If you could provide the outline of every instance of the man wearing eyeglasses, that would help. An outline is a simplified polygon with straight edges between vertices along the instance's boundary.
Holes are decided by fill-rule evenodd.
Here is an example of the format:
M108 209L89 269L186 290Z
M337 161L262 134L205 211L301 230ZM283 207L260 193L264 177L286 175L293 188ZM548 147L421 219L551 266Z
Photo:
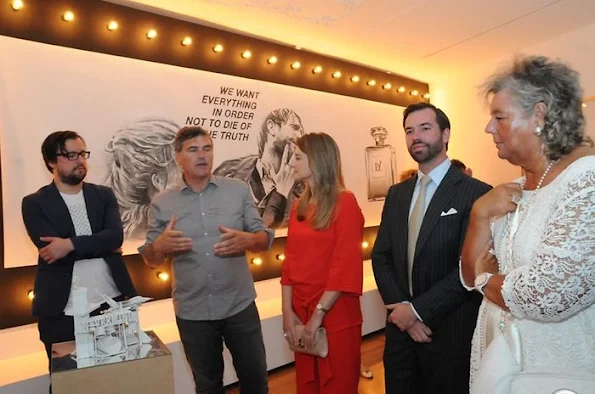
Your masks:
M73 131L60 131L50 134L43 143L41 150L46 167L53 175L52 183L25 197L22 202L22 213L25 226L32 241L39 250L38 267L34 285L33 315L39 317L38 330L51 364L51 347L53 343L74 340L72 290L75 286L87 288L87 298L94 315L107 308L101 295L108 296L118 301L136 294L134 287L119 250L123 241L123 230L116 199L112 190L107 187L83 182L87 172L87 160L90 156L83 138Z

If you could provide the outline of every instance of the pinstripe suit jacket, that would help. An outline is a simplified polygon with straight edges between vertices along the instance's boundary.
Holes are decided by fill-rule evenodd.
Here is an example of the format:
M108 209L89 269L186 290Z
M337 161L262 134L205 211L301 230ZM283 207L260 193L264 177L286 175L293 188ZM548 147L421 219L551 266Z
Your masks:
M461 328L459 324L471 325L471 333L474 326L481 297L473 292L467 292L460 284L458 272L458 262L472 206L476 199L490 190L490 186L466 175L452 164L447 173L437 189L428 206L420 230L416 246L416 252L412 274L413 290L412 297L408 290L407 267L408 219L416 178L394 185L390 188L383 208L382 219L372 253L372 261L375 277L380 293L386 305L410 300L422 319L435 333L445 325L456 331ZM445 215L452 207L456 210L457 214Z

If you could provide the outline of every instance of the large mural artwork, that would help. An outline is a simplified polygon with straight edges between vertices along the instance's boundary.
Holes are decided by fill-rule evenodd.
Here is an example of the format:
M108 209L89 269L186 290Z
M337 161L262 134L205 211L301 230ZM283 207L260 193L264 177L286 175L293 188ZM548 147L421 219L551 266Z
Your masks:
M125 230L124 254L133 254L143 242L150 202L157 193L181 181L172 143L179 128L190 125L202 126L211 132L215 148L214 173L243 180L249 184L255 203L267 225L277 229L277 236L284 236L289 209L303 188L294 182L288 162L293 154L292 140L305 133L324 131L333 136L340 147L346 184L355 194L362 208L368 227L379 224L385 191L395 179L396 171L411 167L412 163L405 146L402 128L402 107L260 81L48 45L0 36L0 52L11 56L0 56L0 123L4 240L4 268L36 264L37 252L28 238L21 219L20 206L23 197L51 181L51 175L44 166L40 151L42 140L55 130L75 130L83 136L91 153L86 181L111 186L117 197Z

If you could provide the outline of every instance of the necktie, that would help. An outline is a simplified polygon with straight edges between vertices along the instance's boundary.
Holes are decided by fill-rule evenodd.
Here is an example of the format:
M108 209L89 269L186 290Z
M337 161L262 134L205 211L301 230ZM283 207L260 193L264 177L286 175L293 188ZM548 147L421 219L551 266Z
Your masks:
M408 281L410 294L412 294L412 274L416 245L420 229L425 212L425 205L427 185L431 182L431 178L424 174L420 180L420 191L409 220L408 237L408 250L407 254L408 270Z

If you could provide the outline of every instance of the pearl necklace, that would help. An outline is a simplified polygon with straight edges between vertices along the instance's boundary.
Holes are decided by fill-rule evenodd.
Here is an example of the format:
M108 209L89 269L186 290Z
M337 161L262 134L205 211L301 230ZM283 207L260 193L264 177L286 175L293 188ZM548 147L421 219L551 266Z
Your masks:
M513 232L512 226L513 216L511 212L507 213L505 235L507 235L506 244L507 260L503 263L499 262L499 270L500 274L507 274L515 268L514 259L514 238L517 232L527 215L529 208L533 203L537 195L537 191L541 189L544 181L554 165L559 161L557 160L553 161L550 161L543 174L537 184L530 199L527 203L519 202L515 211L517 222ZM498 326L502 334L506 328L506 321L509 313L502 309L500 319ZM521 183L521 187L524 187L526 179ZM525 208L521 209L521 204L523 204Z

